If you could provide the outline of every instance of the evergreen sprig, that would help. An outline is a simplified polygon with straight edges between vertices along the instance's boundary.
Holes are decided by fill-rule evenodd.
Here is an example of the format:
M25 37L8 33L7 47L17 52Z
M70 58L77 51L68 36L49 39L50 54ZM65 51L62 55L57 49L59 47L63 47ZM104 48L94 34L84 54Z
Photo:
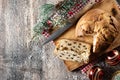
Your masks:
M45 4L41 6L39 10L40 10L40 15L39 13L40 17L39 19L41 20L35 25L34 30L36 36L43 34L41 33L45 31L43 30L48 31L51 29L49 28L54 28L52 29L56 28L55 29L60 27L64 27L64 25L65 25L68 18L68 16L66 15L70 14L71 11L69 11L77 5L75 4L82 3L80 2L85 3L86 3L86 0L80 0L82 1L78 0L63 0L63 1L55 5L51 4ZM52 27L51 27L50 26L47 22L47 21L51 21Z
M50 16L50 15L54 8L54 5L52 4L45 4L41 6L39 10L40 10L40 15L39 13L40 17L40 21L34 26L34 29L33 29L36 35L41 35L44 29L48 29L48 27L46 23L46 22Z

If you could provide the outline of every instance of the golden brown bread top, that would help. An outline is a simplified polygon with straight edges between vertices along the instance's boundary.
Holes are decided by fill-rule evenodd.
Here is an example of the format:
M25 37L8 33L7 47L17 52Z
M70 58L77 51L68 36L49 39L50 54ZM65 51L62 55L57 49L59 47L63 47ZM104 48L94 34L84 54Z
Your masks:
M118 27L120 26L117 26L118 22L112 15L105 11L98 9L93 9L89 11L84 15L83 16L79 21L76 27L75 33L76 37L91 36L93 36L93 52L96 53L101 53L105 51L112 43L118 35L119 34Z
M105 12L99 9L94 9L89 11L85 14L85 16L84 14L78 22L76 26L75 34L76 36L77 37L86 35L85 36L93 35L93 34L95 23L98 19L99 16Z
M75 33L77 37L80 36L88 36L86 35L90 36L88 35L93 35L93 33L98 32L99 29L101 28L101 30L104 26L108 25L106 26L111 25L114 27L116 27L116 24L119 24L115 22L117 22L117 21L112 15L105 11L98 9L93 9L89 11L78 21L78 22L76 26L76 30Z

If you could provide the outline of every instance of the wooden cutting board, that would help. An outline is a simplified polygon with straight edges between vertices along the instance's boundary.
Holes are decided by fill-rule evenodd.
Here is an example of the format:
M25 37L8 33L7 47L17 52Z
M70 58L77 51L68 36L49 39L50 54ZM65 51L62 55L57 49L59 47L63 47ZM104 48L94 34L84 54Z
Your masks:
M120 11L117 4L116 4L115 0L103 0L102 2L93 6L92 9L99 9L104 10L112 14L113 14L113 15L120 23ZM75 29L76 25L73 26L62 35L57 39L56 38L55 43L61 39L65 38L63 39L69 39L80 40L81 42L81 40L86 42L87 41L88 43L88 40L91 44L92 42L92 38L88 38L87 36L87 38L85 37L81 39L80 38L76 38L75 35ZM80 67L80 64L77 62L68 61L64 61L65 64L68 70L72 71L73 70Z

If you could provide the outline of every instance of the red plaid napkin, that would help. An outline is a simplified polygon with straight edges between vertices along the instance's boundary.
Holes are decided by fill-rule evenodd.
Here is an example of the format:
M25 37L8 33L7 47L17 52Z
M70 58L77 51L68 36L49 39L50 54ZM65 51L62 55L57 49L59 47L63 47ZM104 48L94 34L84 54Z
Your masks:
M85 66L85 67L81 69L82 74L87 74L87 72L93 65L93 63L89 63L89 64Z
M76 4L73 8L71 8L67 15L68 18L72 18L75 14L76 16L76 13L80 12L84 7L88 5L92 5L96 3L102 1L100 0L85 0L86 2L84 4L82 0L80 0L80 4Z
M46 38L50 36L51 35L47 32L44 32L43 34Z

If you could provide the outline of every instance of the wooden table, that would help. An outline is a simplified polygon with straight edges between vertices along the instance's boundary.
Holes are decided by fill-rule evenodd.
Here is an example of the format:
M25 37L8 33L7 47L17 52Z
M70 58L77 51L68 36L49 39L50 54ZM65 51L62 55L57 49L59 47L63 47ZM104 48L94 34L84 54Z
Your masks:
M30 41L32 37L33 32L32 31L33 26L34 26L38 19L39 11L39 9L37 8L41 7L39 6L45 3L55 3L59 0L0 0L0 80L89 80L86 76L79 71L77 72L69 72L64 65L64 63L53 55L54 46L53 46L52 42L45 45L42 51L42 54L40 54L41 50L39 46L45 38L42 36L39 41L31 42ZM112 67L108 65L104 62L97 64L105 67L104 68L106 71L105 77L108 78L105 80L110 80L111 74L116 70L120 69L119 65ZM32 53L33 55L31 58L29 57ZM109 73L110 73L110 75L106 74Z

